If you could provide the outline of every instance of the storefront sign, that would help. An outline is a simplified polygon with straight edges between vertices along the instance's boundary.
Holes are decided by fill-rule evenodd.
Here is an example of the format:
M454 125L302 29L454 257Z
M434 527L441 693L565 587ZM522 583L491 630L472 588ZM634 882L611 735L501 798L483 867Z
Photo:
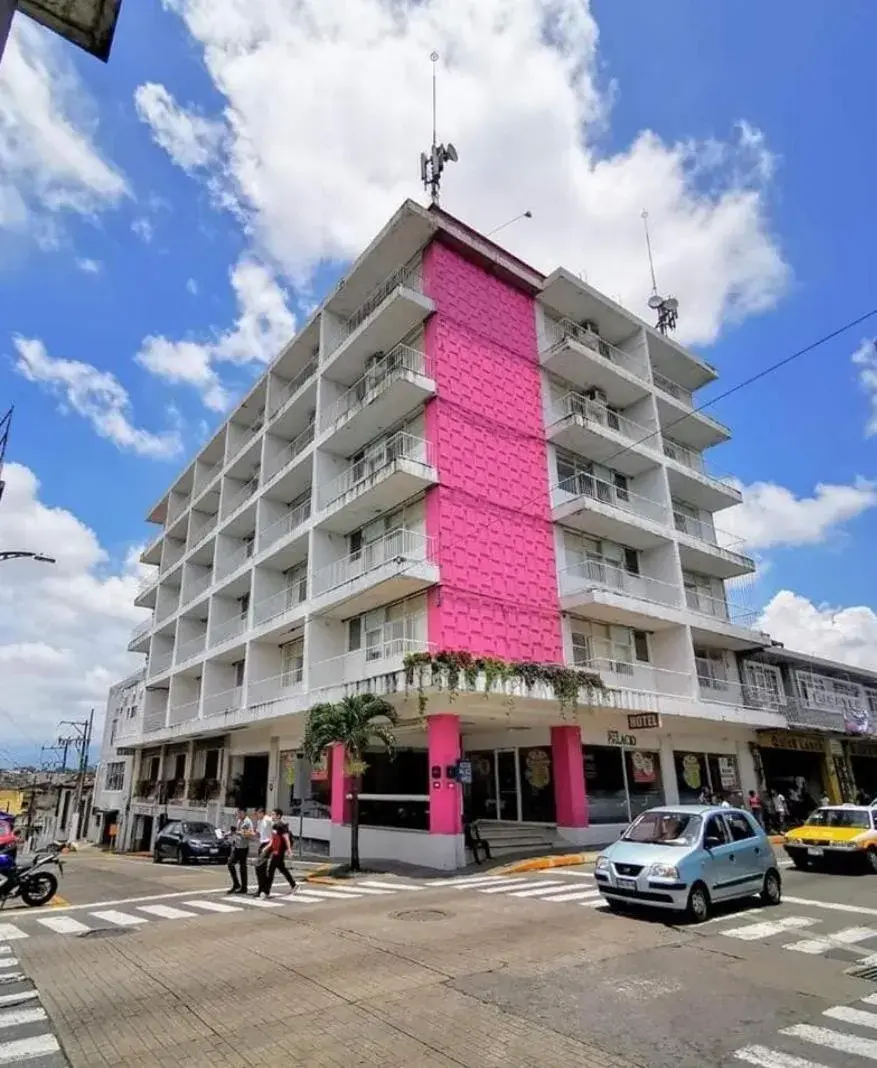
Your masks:
M459 782L467 784L472 784L472 763L468 760L462 760L458 762L457 769L457 778Z
M804 752L819 753L824 753L824 742L821 738L811 736L777 732L759 733L758 744L762 747L784 749Z
M624 734L615 730L607 732L607 740L609 745L621 745L627 747L635 747L637 743L634 735Z
M877 743L858 741L852 741L848 743L850 756L877 758Z
M328 749L321 754L318 761L312 766L311 775L311 780L315 782L328 780Z
M656 754L653 753L636 750L631 753L631 760L634 782L642 784L650 784L655 782L657 777L656 764L655 762Z
M737 762L735 756L718 756L718 763L720 782L723 789L728 790L735 790L739 788L739 782L737 768Z
M645 730L660 729L661 725L661 721L659 713L648 713L628 714L627 719L628 727L631 731L638 730Z
M551 760L547 751L539 748L533 748L528 751L525 760L524 778L534 790L542 790L551 783Z

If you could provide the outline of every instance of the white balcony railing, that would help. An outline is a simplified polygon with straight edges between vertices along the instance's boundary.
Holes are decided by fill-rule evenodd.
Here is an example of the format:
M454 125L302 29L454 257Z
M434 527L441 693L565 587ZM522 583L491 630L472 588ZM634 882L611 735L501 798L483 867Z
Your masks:
M432 450L430 442L401 431L390 436L376 446L372 445L365 452L365 456L351 465L327 486L324 508L328 507L343 497L349 492L358 490L368 485L370 480L394 469L398 463L403 461L424 466L432 465Z
M366 406L392 383L409 375L426 376L430 374L430 362L424 353L405 344L399 344L373 365L336 401L327 409L324 425L330 428Z
M217 580L223 579L243 565L249 559L253 556L253 541L248 541L237 547L226 556L217 559L216 568Z
M649 602L678 608L680 601L678 588L669 583L629 571L598 560L586 560L567 567L560 573L560 593L564 596L591 589L607 590Z
M195 512L192 516L190 531L190 548L194 548L199 543L215 528L218 518L216 514L199 513Z
M257 475L239 487L230 491L227 497L224 497L223 514L223 518L227 518L235 512L241 507L251 498L256 491L259 485L259 476Z
M706 474L705 464L702 455L666 438L662 440L664 454L669 458L689 468L702 474Z
M310 422L307 426L295 439L285 446L274 456L267 461L266 468L266 478L271 479L291 464L294 459L304 452L314 439L315 433L314 423Z
M654 384L665 393L680 401L688 407L693 407L693 393L658 372L653 371L653 380Z
M235 687L215 694L205 695L203 702L202 716L205 718L238 710L243 707L243 691L241 687Z
M248 704L262 704L282 700L287 697L301 693L303 688L303 667L296 667L274 677L256 681L250 684L248 692Z
M144 636L149 633L153 626L153 618L151 617L134 627L130 636L129 643L133 643Z
M254 603L254 626L259 626L265 623L278 618L295 609L307 600L307 584L305 580L294 582L290 587Z
M138 584L137 593L137 597L143 594L158 583L159 579L159 570L157 569L143 576Z
M290 509L279 519L273 522L259 533L258 546L259 552L300 527L310 518L311 510L311 501L307 500Z
M307 382L315 374L317 367L317 359L311 359L302 370L279 391L277 398L273 401L270 413L271 417L275 416Z
M691 611L714 618L728 621L747 626L754 618L756 614L754 610L748 609L734 602L729 602L726 598L718 597L697 589L685 588L686 605Z
M163 650L155 650L150 654L148 674L151 677L161 673L169 668L173 662L174 652L172 648Z
M213 579L212 570L208 569L205 573L196 576L192 578L185 584L181 601L181 607L190 603L206 591L211 586Z
M429 561L431 554L431 539L422 533L406 529L398 529L387 533L375 540L363 545L361 549L318 570L313 576L313 591L316 596L344 585L390 563L395 563L400 567L413 561Z
M168 726L173 726L194 720L198 718L200 703L199 699L175 706L170 706L168 710Z
M418 293L423 293L422 269L419 260L416 264L404 266L397 269L382 283L371 292L369 296L357 310L343 322L336 338L335 348L356 331L383 302L397 290L403 287Z
M692 537L704 543L735 560L747 565L751 564L751 559L741 550L745 547L743 541L714 528L711 523L692 516L674 511L674 522L676 530ZM735 548L725 543L733 543Z
M206 633L180 643L177 645L176 663L180 664L204 652L206 645Z
M162 605L156 607L155 612L155 620L157 624L163 622L175 613L179 607L179 592L177 589L177 599L172 603L166 602Z
M605 481L585 472L581 472L569 478L563 480L557 485L560 491L573 497L588 498L602 504L639 517L663 524L669 521L669 510L665 505L635 493L628 489Z
M551 408L551 421L556 422L570 418L585 425L607 429L635 442L641 442L648 447L654 434L646 428L603 404L575 391L570 391Z
M714 676L711 671L711 665L707 665L703 658L696 658L699 692L702 700L741 707L755 707L770 710L779 711L784 707L778 694L774 691L764 688L754 687L749 684L743 685L738 682Z
M620 367L644 381L648 381L648 372L645 360L638 356L625 352L610 344L594 332L567 319L547 324L547 337L549 350L563 345L570 340L589 349L602 358Z
M426 632L426 617L418 616L387 623L366 635L366 646L362 649L315 663L309 667L309 689L339 686L384 673L392 668L401 670L401 660L406 654L427 651L430 643L413 635Z
M246 628L248 619L248 613L242 613L215 625L210 632L209 641L210 646L212 647L234 638L241 634Z

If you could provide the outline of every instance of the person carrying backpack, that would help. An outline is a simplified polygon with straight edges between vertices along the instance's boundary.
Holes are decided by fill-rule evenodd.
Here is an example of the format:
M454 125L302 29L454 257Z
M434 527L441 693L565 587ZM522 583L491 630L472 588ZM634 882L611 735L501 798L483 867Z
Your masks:
M291 890L295 890L296 882L286 866L286 857L291 854L292 848L288 826L283 820L282 810L274 809L273 814L274 822L272 830L272 835L268 848L269 859L267 873L265 881L264 894L266 899L270 894L275 874L278 870L284 876Z

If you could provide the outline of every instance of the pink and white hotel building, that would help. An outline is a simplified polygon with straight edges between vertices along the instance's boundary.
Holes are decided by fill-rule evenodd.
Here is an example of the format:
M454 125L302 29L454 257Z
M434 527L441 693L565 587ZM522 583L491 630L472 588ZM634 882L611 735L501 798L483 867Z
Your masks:
M770 639L737 619L725 582L753 572L753 562L715 533L714 514L740 501L738 489L709 475L703 454L731 436L711 415L692 411L695 391L717 377L714 369L562 268L544 276L446 213L406 202L147 516L161 529L142 557L156 572L143 583L136 604L153 610L128 647L147 656L143 710L116 741L135 757L126 846L148 846L160 816L224 819L235 798L304 810L305 834L343 857L349 846L343 761L312 770L297 755L309 706L368 688L388 697L400 708L399 753L393 762L375 753L362 782L362 854L452 869L465 862L461 815L497 823L488 836L524 841L605 842L644 806L695 798L703 786L731 793L756 785L752 751L757 729L787 726L769 691L739 676L736 653L767 646ZM402 669L406 653L458 650L511 662L576 665L598 671L607 689L583 698L577 709L562 708L547 685L461 683L454 696L426 681L426 710ZM472 784L447 775L462 757Z

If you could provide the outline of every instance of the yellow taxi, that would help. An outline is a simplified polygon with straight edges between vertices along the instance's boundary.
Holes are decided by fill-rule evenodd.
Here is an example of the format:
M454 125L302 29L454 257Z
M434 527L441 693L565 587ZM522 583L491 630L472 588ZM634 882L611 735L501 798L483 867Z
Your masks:
M810 815L804 825L784 834L784 847L795 867L801 869L836 860L864 865L871 871L877 874L877 827L874 810L869 807L850 805L822 806Z

